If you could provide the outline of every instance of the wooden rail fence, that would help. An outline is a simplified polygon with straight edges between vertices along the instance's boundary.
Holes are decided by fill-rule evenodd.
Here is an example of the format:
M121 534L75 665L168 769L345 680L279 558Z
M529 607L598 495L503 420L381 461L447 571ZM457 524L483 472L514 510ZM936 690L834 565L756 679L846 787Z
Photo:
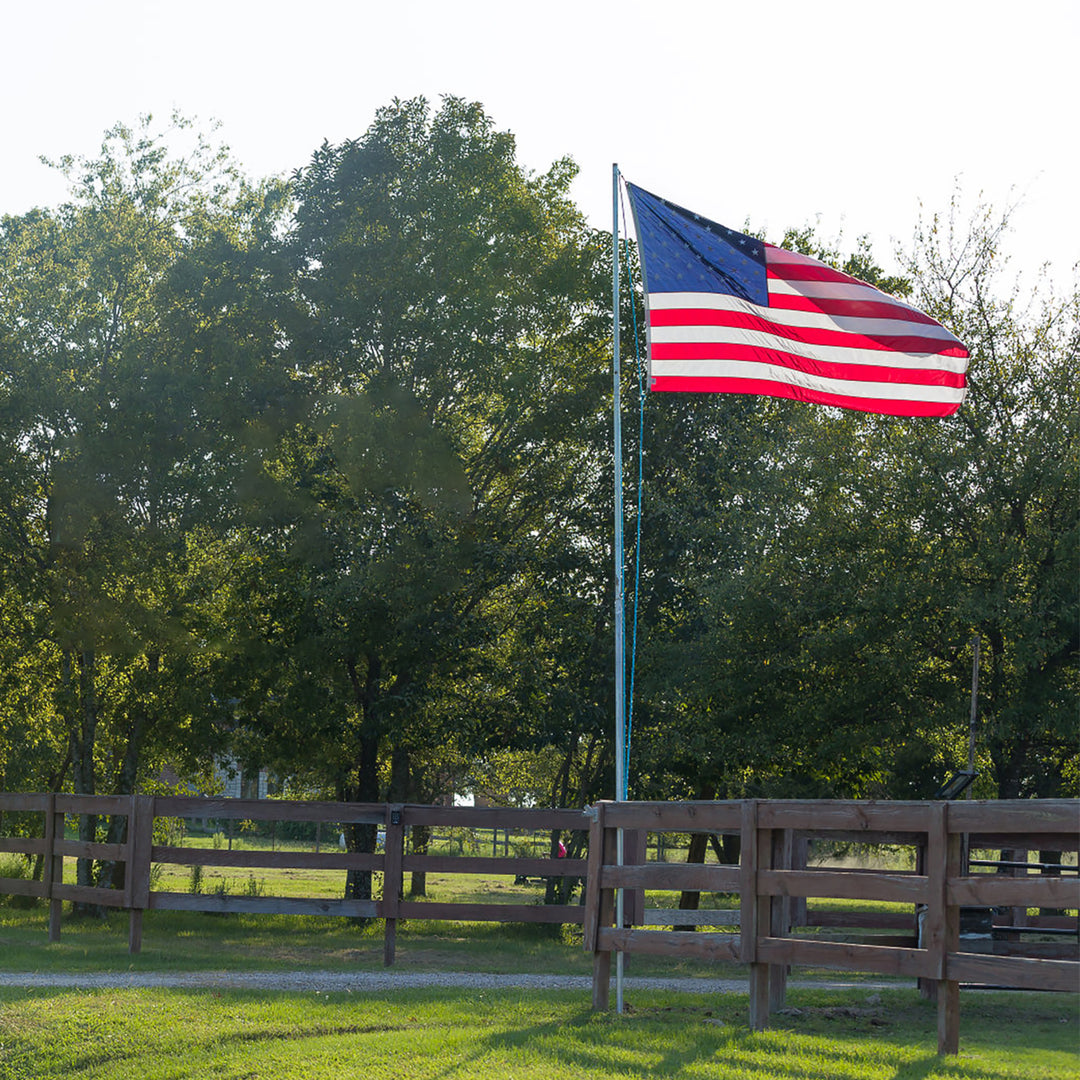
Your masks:
M787 967L798 965L913 977L931 982L938 998L938 1051L956 1054L959 1042L959 989L961 982L1075 992L1080 989L1080 961L991 955L966 950L960 936L961 908L1067 908L1075 913L1066 923L1075 931L1080 888L1074 872L1062 875L973 872L962 853L972 849L1077 851L1080 846L1080 802L1072 800L934 802L751 801L695 803L600 803L595 807L590 839L584 940L594 955L593 1003L596 1008L608 1007L611 959L616 952L689 957L750 965L750 1025L759 1030L767 1026L770 1012L783 1004ZM910 944L860 944L794 934L807 920L796 913L807 898L900 902L919 910L919 937ZM640 915L613 926L617 891L699 890L738 894L738 933L691 933L650 928ZM739 835L740 865L647 863L616 866L616 838L618 830ZM909 845L920 854L915 870L909 872L805 867L795 854L809 837L867 844Z
M42 898L50 903L49 936L59 939L64 901L124 909L129 911L129 950L134 953L141 949L143 913L149 909L361 917L385 920L384 957L387 965L394 963L397 920L409 918L480 922L582 923L584 914L580 904L491 904L412 901L403 899L404 874L415 872L495 876L584 877L585 859L430 855L406 852L405 831L412 826L571 832L588 830L589 820L583 811L552 809L537 810L181 797L0 794L0 813L35 814L42 816L41 837L0 837L0 852L19 853L44 860L44 874L36 881L0 878L0 892ZM368 854L330 848L321 852L230 850L154 843L154 820L179 818L237 822L300 822L339 826L368 825L384 830L383 850ZM151 865L168 866L357 871L381 874L381 887L371 899L232 895L152 890ZM126 817L123 844L65 839L65 818L82 815ZM64 881L64 858L104 860L123 865L122 887L109 889Z
M978 850L1079 852L1080 800L957 802L744 801L696 803L599 803L588 811L450 807L172 797L0 794L0 815L38 816L36 835L0 835L0 853L19 853L42 864L38 880L0 878L0 893L37 897L49 903L49 938L59 938L64 901L127 909L130 951L140 951L144 911L173 910L364 917L384 920L384 960L393 964L399 919L582 924L585 947L594 954L593 1006L607 1008L612 956L618 952L692 958L749 965L751 1026L761 1029L784 999L786 973L791 964L914 977L937 997L939 1050L955 1054L959 1040L959 989L961 982L1068 991L1080 990L1076 913L1080 900L1075 864L1029 872L1022 859L972 860L967 853ZM154 842L154 821L177 818L373 827L384 831L382 850L367 855L332 848L315 852L231 850ZM381 876L371 899L220 894L165 891L151 887L154 866L370 871ZM404 900L404 874L412 872L527 877L576 877L585 881L584 904L492 904ZM414 854L406 849L406 831L415 826L543 832L589 830L587 859ZM909 846L917 854L912 872L807 866L804 853L810 840ZM1022 955L987 955L960 938L963 910L1010 911L1009 937L1040 930L1070 937L1060 946L1006 942L1003 949ZM654 836L661 857L665 834L703 834L739 837L738 864L649 862L645 838ZM645 892L725 893L738 898L734 911L647 909ZM122 844L66 839L65 821L80 814L125 819ZM64 879L65 859L106 861L123 867L119 888L82 885ZM893 902L912 912L842 912L807 909L807 899ZM827 940L838 929L907 931L902 936ZM616 889L625 891L624 926L614 926ZM624 866L615 865L618 830L624 830ZM1065 910L1072 914L1030 918L1029 909Z

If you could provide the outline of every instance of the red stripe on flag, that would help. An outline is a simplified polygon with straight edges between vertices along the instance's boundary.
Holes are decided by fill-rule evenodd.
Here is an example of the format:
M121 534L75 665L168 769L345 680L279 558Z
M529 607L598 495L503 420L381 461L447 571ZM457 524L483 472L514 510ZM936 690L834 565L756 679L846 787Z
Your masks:
M795 294L774 293L769 295L769 308L775 310L801 310L833 315L874 318L890 318L939 326L939 322L919 310L886 301L856 300L825 297L811 297Z
M961 388L965 385L965 374L933 368L907 368L814 360L797 354L757 346L726 343L654 343L652 347L652 359L659 362L683 360L696 361L741 361L763 363L803 372L824 378L857 381L952 387Z
M884 334L869 336L845 330L810 327L793 327L778 323L766 318L738 311L717 309L652 309L650 313L650 326L720 326L752 330L804 344L846 347L881 351L961 357L967 357L967 351L948 339L915 335L894 335ZM654 344L654 356L658 346Z
M939 417L952 415L959 407L959 403L948 403L905 400L864 398L809 390L802 387L765 380L718 377L660 376L652 379L651 389L655 391L696 392L710 393L723 392L771 396L889 415L919 417Z
M843 284L866 285L867 283L822 264L795 262L774 262L768 258L767 263L767 277L775 278L787 281L813 281Z

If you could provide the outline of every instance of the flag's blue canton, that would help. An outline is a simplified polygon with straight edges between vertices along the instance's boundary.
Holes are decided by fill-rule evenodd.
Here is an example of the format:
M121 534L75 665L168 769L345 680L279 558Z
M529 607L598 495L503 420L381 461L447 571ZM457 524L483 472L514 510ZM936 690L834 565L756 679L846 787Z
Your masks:
M627 184L634 206L646 284L648 292L718 292L736 295L761 306L768 306L764 244L758 240L708 220L633 185Z

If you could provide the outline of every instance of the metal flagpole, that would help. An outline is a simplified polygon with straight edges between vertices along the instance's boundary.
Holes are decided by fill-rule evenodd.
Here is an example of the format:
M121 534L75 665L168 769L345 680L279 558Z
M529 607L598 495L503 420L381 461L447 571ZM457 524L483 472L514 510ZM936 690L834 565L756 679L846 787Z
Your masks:
M977 633L972 639L973 659L969 727L968 768L969 773L975 773L977 725L978 695L979 664L980 656L980 637ZM974 799L974 783L968 787L967 799Z
M614 503L615 617L615 726L616 801L623 801L626 789L625 732L625 634L623 536L623 488L620 377L619 274L619 168L613 164L613 383ZM616 1012L623 1013L623 954L620 949L616 954ZM621 887L616 894L616 925L622 930L624 897ZM617 829L616 865L622 866L624 858L624 837L622 828Z

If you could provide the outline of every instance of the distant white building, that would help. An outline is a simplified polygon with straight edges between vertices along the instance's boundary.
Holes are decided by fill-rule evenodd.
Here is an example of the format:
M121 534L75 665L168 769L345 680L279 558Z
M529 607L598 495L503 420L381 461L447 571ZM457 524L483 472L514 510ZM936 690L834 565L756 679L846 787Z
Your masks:
M214 778L221 787L223 796L227 798L266 799L268 792L268 775L266 769L261 769L254 773L245 774L238 763L231 759L218 759L214 765Z

